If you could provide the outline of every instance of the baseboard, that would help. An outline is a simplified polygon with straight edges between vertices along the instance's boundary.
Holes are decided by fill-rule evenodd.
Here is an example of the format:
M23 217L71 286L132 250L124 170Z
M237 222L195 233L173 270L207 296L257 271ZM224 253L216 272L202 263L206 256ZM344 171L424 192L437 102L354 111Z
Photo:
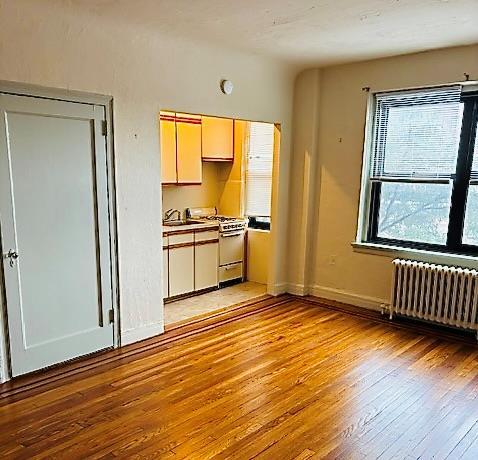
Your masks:
M302 284L294 283L288 283L286 288L288 293L295 295L304 296L309 294L310 290L309 288Z
M138 328L122 331L121 336L121 346L127 345L133 343L155 336L164 333L164 323L155 323L138 327Z
M316 297L322 298L348 304L367 309L377 311L381 311L383 304L388 304L387 300L374 297L361 295L346 291L323 286L314 285L310 289L310 294Z
M270 285L268 286L267 293L271 295L276 296L283 294L287 292L287 283L277 283L279 284Z

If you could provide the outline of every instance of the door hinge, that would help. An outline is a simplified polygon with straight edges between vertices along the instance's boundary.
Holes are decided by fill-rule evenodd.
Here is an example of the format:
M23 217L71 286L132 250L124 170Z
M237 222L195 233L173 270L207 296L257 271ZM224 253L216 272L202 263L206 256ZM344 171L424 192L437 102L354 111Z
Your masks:
M112 323L114 323L114 310L112 309L111 308L108 312L109 321L110 325Z
M106 120L102 120L101 124L102 134L104 136L108 135L107 134L107 122Z

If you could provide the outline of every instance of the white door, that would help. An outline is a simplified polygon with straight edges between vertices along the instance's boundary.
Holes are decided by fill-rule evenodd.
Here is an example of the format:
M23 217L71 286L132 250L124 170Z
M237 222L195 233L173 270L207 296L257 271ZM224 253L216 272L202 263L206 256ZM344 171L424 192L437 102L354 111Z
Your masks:
M109 311L112 307L111 264L109 234L106 142L101 129L105 114L105 107L30 97L0 94L0 222L12 372L15 376L105 348L113 346L113 328L109 320Z
M194 291L194 246L191 245L169 249L169 296L172 297L188 293Z

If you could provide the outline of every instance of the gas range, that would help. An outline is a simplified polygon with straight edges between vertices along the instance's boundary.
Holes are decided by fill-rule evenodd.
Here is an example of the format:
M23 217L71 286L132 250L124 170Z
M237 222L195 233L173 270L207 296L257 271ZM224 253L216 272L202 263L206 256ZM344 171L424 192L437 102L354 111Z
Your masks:
M219 225L219 231L222 233L226 232L239 231L245 230L247 226L247 219L242 218L219 215L217 213L217 208L186 208L186 215L188 219L200 220L205 221L217 221Z
M244 264L245 242L245 230L247 226L247 219L241 218L218 215L216 208L186 208L186 215L188 219L194 219L202 221L217 222L219 227L219 265L218 269L219 277L219 285L224 286L236 282L240 282L244 280Z

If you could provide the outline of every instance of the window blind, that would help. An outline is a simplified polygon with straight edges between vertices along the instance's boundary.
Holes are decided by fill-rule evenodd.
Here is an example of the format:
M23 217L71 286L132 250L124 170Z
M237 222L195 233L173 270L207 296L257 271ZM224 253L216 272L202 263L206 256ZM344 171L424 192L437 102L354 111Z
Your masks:
M473 184L478 185L478 141L475 137L475 143L474 147L473 160L471 174L471 180ZM478 133L478 122L477 124L474 131Z
M451 178L455 171L462 119L463 104L460 103L461 86L450 86L431 89L389 93L380 93L376 95L376 108L374 126L374 140L371 179L381 180L389 178L436 179Z
M249 134L248 147L246 155L246 188L245 192L246 200L245 212L247 216L262 217L269 217L271 206L272 177L274 142L274 125L270 123L250 122L249 127Z

